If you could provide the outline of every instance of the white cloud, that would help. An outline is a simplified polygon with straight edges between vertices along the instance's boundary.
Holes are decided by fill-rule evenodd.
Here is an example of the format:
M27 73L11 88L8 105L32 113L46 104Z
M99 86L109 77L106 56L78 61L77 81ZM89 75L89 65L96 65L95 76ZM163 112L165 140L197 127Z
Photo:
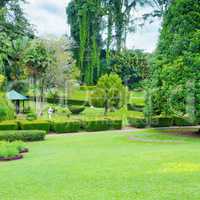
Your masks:
M28 4L24 6L26 14L30 21L35 27L39 36L43 36L49 34L59 36L68 33L69 35L69 27L67 24L66 7L70 0L27 0ZM145 25L142 29L138 29L136 33L132 33L128 35L128 40L127 44L128 48L136 48L143 49L149 52L153 51L155 49L159 33L160 23L157 21L151 24ZM138 18L145 12L149 11L149 8L138 9L138 10L135 14Z

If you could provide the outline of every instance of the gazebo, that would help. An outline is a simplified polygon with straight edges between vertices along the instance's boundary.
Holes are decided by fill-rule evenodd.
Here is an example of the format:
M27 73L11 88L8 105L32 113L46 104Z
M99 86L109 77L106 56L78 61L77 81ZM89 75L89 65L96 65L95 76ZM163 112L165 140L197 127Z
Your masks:
M15 102L16 108L16 113L19 114L20 110L20 102L23 102L23 111L24 109L24 101L27 100L28 100L28 98L19 93L14 90L10 90L12 91L7 92L7 98L13 102Z

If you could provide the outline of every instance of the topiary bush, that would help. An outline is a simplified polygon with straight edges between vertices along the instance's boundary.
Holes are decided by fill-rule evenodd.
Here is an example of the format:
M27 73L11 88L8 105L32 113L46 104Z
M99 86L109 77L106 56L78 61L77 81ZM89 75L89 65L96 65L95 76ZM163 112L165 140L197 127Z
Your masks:
M21 153L27 152L28 150L28 148L25 142L19 140L17 141L12 142L12 145L16 147L19 151Z
M128 117L128 119L129 125L137 128L145 128L146 127L146 123L145 118L141 117L136 117L132 116L134 117Z
M58 133L67 133L76 132L80 131L81 127L81 122L77 120L69 120L67 121L52 121L51 124L51 131Z
M40 141L45 139L46 131L34 130L18 130L14 131L0 131L0 141L3 140L10 141L10 142L18 140L25 141L23 142L30 141Z
M2 121L0 124L0 130L18 130L18 125L17 121L13 121L9 120L11 121Z
M19 121L19 126L21 130L43 130L47 132L48 133L50 129L50 122L45 120L36 120L32 121L23 120Z
M70 105L68 108L72 114L77 115L84 111L85 109L85 107L84 106Z

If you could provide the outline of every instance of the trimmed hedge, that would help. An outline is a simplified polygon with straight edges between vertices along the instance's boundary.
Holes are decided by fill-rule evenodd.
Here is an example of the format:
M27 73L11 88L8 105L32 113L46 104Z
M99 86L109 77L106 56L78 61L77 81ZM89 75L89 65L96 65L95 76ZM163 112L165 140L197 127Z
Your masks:
M140 117L128 117L128 119L129 125L130 125L137 128L145 128L146 124L146 122L144 118Z
M0 131L3 130L18 130L18 123L15 121L4 121L0 123Z
M176 126L192 126L197 124L195 122L193 123L188 119L185 117L174 117L173 120L173 124Z
M89 132L98 131L109 130L110 128L110 120L106 119L94 119L96 120L91 119L87 119L83 121L82 124L84 130Z
M12 142L13 141L19 140L24 141L40 141L45 139L46 132L45 131L33 130L29 130L23 131L19 130L17 131L0 131L0 140L4 140Z
M118 130L122 129L123 123L122 119L118 118L108 117L110 118L106 118L109 120L109 127L110 125L109 129L114 130Z
M72 114L77 115L84 111L85 109L85 107L83 106L72 105L68 107L68 108Z
M157 116L155 117L153 117L151 125L153 127L169 127L173 125L173 118L171 117Z
M68 120L70 121L61 121L63 122L53 121L51 123L51 131L58 133L67 133L76 132L80 131L81 127L81 122L76 120L77 121L73 120Z
M50 129L50 122L43 120L28 121L24 120L25 121L19 121L19 126L21 130L43 130L47 132L48 133Z

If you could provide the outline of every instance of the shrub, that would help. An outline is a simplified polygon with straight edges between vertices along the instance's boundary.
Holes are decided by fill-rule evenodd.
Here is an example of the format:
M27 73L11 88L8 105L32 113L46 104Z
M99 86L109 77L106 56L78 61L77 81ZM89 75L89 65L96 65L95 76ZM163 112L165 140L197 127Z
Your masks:
M184 117L174 117L173 120L173 124L176 126L189 126L196 125L196 123L195 122L191 122L188 118Z
M19 121L19 125L21 130L43 130L47 132L49 132L50 126L50 122L43 120L28 121L24 120L25 121Z
M122 119L118 118L110 117L106 118L109 120L109 129L113 130L117 130L122 129L122 123L123 125Z
M145 128L146 124L145 118L141 117L128 117L128 121L131 126L138 128Z
M10 142L18 140L25 141L25 142L28 141L40 141L45 139L46 132L44 131L34 130L30 130L22 131L24 130L20 130L16 131L0 131L0 141L3 140L10 141Z
M0 145L0 156L1 160L2 158L4 159L13 158L19 155L20 152L19 151L16 147L16 146L11 143L7 142L1 142Z
M77 121L73 120L68 120L70 121L61 121L63 122L55 121L51 122L51 130L54 132L59 133L63 133L78 132L81 128L81 122L76 120Z
M0 121L5 120L15 119L14 118L15 116L13 107L12 106L10 102L6 100L5 94L0 93Z
M11 143L20 151L18 152L22 152L28 149L26 143L25 143L22 141L15 141Z
M79 114L85 110L85 107L83 106L78 106L72 105L74 106L70 106L68 107L71 113L76 115Z
M110 128L110 120L108 119L97 119L95 120L91 119L87 119L82 122L82 123L84 130L89 131L89 132L92 131L98 131L109 130Z
M0 130L18 130L18 123L15 121L2 121L0 124Z
M157 116L155 117L153 117L151 125L154 127L168 127L173 125L173 118L171 117Z

